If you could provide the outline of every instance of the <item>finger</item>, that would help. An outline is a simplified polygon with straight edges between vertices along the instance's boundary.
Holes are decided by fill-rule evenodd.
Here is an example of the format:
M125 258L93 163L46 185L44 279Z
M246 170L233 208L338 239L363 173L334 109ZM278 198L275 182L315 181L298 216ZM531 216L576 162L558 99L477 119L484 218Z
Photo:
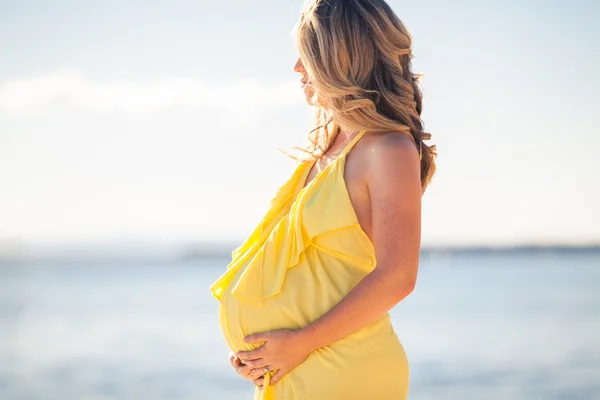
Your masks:
M282 377L287 373L281 369L279 369L273 376L270 381L270 385L273 385L280 381Z
M248 366L244 365L240 365L240 366L235 367L236 373L237 373L244 378L249 379L250 379L250 375L252 372L252 368Z
M265 349L263 345L253 350L245 351L240 351L236 353L236 356L241 359L245 362L247 360L257 359L261 358L264 354Z
M230 352L230 358L229 356L230 364L234 367L235 367L241 364L241 360L232 352L231 354Z
M253 368L260 369L264 368L268 364L265 359L261 358L260 359L250 360L244 360L244 364L252 367Z
M241 376L246 379L250 380L254 380L264 376L265 372L264 369L252 369L251 367L243 365L244 366L240 366L236 367L236 372Z
M243 340L247 343L256 343L263 342L267 341L269 336L269 332L264 332L262 333L257 333L249 335L247 335Z
M249 374L249 379L254 380L264 377L265 373L264 369L252 369Z
M264 377L261 377L254 380L253 381L254 385L257 386L262 387L264 383Z

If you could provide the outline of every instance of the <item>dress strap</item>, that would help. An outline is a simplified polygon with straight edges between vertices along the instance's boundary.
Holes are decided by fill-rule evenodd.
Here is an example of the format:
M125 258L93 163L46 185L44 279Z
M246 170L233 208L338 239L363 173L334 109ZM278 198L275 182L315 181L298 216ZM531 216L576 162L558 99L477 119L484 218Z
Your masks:
M338 157L342 157L346 155L354 146L358 141L367 131L368 130L362 130L349 142L339 155Z

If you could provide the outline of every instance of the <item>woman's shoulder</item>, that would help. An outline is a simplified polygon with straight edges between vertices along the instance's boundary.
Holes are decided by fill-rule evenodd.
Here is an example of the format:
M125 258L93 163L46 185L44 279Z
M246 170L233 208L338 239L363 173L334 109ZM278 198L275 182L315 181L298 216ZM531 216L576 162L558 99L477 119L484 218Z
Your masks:
M419 153L411 138L399 132L369 132L360 139L351 153L346 164L347 171L346 176L354 181L353 187L368 188L371 197L375 195L395 193L394 197L400 192L407 192L420 191L421 184L420 173L420 162Z
M360 163L364 168L369 170L374 169L375 171L380 170L391 169L397 172L398 168L405 169L409 169L420 168L419 152L412 139L406 135L398 132L368 132L357 144L355 149Z
M417 150L412 138L405 134L399 132L388 131L384 132L367 132L356 146L364 147L367 152L375 152L379 153L383 152L387 152L394 153L392 152L408 153Z

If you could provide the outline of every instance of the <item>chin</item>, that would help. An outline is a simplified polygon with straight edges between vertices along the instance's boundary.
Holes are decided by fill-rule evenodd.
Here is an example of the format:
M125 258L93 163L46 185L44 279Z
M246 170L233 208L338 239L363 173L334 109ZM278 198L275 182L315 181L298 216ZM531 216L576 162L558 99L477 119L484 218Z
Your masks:
M304 90L305 99L308 105L314 106L315 105L313 101L312 102L314 95L312 91L310 91Z

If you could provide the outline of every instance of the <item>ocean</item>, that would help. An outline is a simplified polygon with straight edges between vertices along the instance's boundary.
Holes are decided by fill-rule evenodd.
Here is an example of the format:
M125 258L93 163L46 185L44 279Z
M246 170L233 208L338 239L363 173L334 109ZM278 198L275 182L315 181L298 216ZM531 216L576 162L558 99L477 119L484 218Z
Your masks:
M228 351L218 326L218 303L209 293L209 285L224 271L229 258L215 255L204 258L193 257L170 261L44 261L0 264L0 399L88 400L141 399L252 400L253 385L237 376L228 364ZM410 400L528 399L600 400L600 250L519 249L499 251L436 251L423 253L415 291L391 311L394 327L407 353L411 370Z

